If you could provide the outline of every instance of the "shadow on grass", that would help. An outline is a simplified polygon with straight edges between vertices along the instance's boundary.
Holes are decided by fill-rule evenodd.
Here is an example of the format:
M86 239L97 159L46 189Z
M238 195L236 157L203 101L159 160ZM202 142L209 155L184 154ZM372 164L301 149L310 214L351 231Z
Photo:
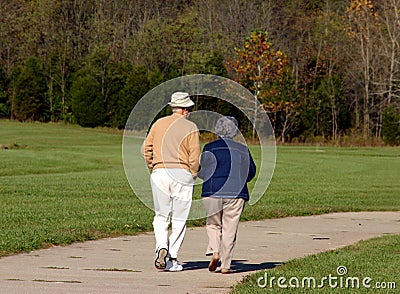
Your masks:
M241 273L257 271L275 268L275 267L283 264L283 262L265 262L257 264L245 263L248 261L246 260L233 260L231 266L232 271L235 273ZM185 271L196 270L208 268L209 262L210 261L192 261L188 262L182 263L182 267L183 266Z

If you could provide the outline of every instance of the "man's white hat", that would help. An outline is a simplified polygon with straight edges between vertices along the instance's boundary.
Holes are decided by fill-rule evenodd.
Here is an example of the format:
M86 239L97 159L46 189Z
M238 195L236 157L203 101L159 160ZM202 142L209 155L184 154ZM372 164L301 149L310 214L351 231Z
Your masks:
M171 102L167 103L172 107L185 108L190 107L195 105L195 104L190 98L189 93L185 92L176 92L171 95Z

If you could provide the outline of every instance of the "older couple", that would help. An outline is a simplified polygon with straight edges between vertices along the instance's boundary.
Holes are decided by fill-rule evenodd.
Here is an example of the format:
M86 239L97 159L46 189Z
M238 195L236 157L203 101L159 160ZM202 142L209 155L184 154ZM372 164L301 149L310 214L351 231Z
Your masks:
M249 198L247 184L255 175L256 167L247 147L233 140L238 132L237 120L232 117L221 117L215 127L215 132L219 139L205 145L199 162L200 154L199 131L196 125L187 118L194 104L187 92L174 92L171 97L170 105L172 109L172 115L157 120L150 129L144 143L144 155L147 165L151 170L150 181L152 189L155 213L153 224L156 242L156 257L154 262L156 269L170 271L182 271L183 267L178 261L178 253L185 235L186 221L189 214L192 199L194 179L198 176L204 180L202 188L202 199L207 214L206 225L207 234L209 240L206 255L211 256L209 271L216 271L221 261L221 273L231 273L230 269L239 221L245 203ZM171 223L171 233L168 237L168 228Z

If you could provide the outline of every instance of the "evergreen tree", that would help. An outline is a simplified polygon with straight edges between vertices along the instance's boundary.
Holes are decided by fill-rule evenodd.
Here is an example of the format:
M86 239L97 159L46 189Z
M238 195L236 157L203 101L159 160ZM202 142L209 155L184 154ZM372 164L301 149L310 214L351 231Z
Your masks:
M122 128L124 127L131 112L135 105L150 89L150 82L146 70L145 66L139 66L133 68L129 73L124 89L120 92L120 96L118 102L118 128Z
M394 104L390 104L392 105L387 106L384 112L383 117L383 122L382 131L383 139L386 144L393 145L400 145L400 114L398 110L396 108Z
M39 120L44 121L47 119L46 114L45 94L47 89L45 76L43 74L43 70L42 65L36 57L29 57L15 76L14 87L14 92L15 98L12 116L17 119L23 121L30 121Z
M0 66L0 118L3 117L9 117L10 108L8 98L6 91L7 86L8 82L6 75L3 69L4 68Z
M104 124L104 102L101 91L101 84L86 70L82 70L73 80L70 92L72 100L72 108L74 116L76 119L78 124L85 127L95 127Z
M111 63L107 68L105 91L104 95L105 99L105 125L112 127L120 127L120 116L119 105L121 97L121 92L124 88L132 67L121 63Z

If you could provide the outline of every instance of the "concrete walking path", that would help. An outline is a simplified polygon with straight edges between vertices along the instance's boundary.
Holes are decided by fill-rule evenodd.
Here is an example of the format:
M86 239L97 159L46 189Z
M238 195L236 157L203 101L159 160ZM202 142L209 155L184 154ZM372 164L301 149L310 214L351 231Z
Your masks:
M259 270L272 268L276 265L292 259L345 246L363 240L387 234L400 234L400 212L358 212L356 213L336 213L317 216L287 218L245 222L240 223L232 268L236 272L228 275L208 272L209 257L204 256L207 242L205 228L188 228L185 240L180 252L179 260L184 267L184 272L159 272L153 266L154 235L150 233L78 243L62 247L56 247L0 258L0 293L27 293L31 294L40 293L198 293L226 293L245 276Z

